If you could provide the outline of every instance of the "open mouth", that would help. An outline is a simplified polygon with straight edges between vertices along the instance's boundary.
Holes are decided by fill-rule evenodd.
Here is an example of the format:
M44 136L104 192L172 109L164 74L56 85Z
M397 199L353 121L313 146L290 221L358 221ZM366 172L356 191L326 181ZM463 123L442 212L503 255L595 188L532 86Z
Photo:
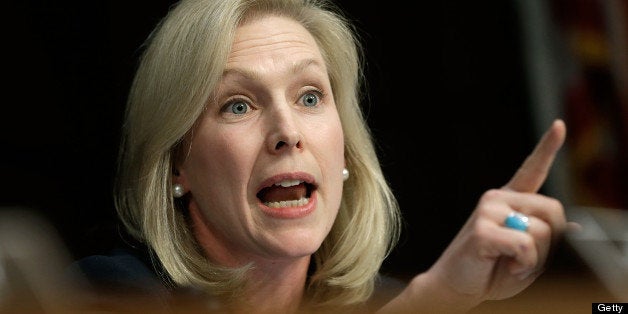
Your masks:
M256 195L261 202L265 205L272 208L279 208L298 207L303 206L309 203L312 192L316 189L315 185L299 180L283 180L260 190Z

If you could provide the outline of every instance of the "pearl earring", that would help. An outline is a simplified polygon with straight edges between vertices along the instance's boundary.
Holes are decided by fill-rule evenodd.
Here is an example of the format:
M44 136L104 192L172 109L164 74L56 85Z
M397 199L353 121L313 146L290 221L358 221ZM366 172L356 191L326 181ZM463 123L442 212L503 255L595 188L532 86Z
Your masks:
M344 181L346 181L349 177L349 173L348 169L344 168L342 172L343 180Z
M173 195L175 198L179 198L183 196L185 193L184 187L180 184L179 185L178 183L173 185Z

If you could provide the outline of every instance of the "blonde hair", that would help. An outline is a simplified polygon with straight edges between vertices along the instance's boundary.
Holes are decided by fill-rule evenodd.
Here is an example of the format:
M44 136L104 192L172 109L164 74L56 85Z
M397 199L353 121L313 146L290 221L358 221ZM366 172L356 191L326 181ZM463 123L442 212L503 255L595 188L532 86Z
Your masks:
M234 298L246 282L246 269L228 269L212 264L205 259L189 227L184 206L175 203L172 197L172 179L173 165L183 140L193 129L223 71L236 28L249 19L271 14L289 17L299 22L313 35L327 64L328 73L345 137L345 159L351 176L345 183L340 209L332 229L314 256L316 268L308 280L307 294L312 304L334 306L362 303L371 295L380 266L398 239L400 219L397 203L382 173L372 140L359 105L362 74L361 46L352 27L331 2L310 0L184 0L175 5L149 37L130 92L124 127L115 195L118 214L131 234L149 245L175 285L199 287L214 295Z

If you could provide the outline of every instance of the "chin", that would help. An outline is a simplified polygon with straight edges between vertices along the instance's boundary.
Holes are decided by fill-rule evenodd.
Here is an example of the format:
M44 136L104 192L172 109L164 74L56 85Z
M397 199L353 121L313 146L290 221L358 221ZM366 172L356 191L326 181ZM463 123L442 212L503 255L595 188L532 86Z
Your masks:
M320 247L327 234L320 230L291 230L277 235L274 235L272 240L271 247L272 255L294 258L309 256L316 252Z

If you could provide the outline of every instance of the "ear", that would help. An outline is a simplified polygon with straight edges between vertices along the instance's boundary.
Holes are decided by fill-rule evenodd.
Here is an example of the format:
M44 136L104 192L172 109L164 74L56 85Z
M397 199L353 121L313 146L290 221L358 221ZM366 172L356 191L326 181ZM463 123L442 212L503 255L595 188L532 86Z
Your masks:
M172 170L172 184L178 184L182 185L185 191L188 192L189 190L189 186L187 177L185 169L181 163L175 163L175 164Z
M172 183L172 195L176 200L176 198L180 198L187 194L190 191L189 186L187 183L186 176L182 175L180 170L174 169L173 168Z
M190 148L186 149L185 147L189 147L187 137L183 137L185 138L179 141L173 149L171 154L172 170L171 177L172 185L176 184L182 186L185 194L190 193L190 186L189 175L187 175L187 165L186 161L187 157L187 152Z

